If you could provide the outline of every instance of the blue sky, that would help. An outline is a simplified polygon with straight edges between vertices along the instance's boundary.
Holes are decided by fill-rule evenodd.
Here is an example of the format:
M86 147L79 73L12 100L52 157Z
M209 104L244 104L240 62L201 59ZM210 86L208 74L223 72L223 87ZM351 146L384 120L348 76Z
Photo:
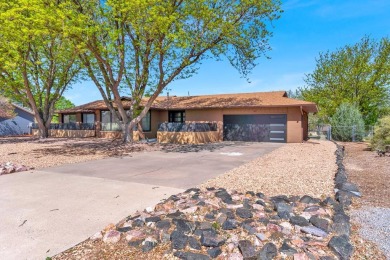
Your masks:
M249 83L226 61L208 61L203 63L198 73L191 78L173 82L169 87L170 95L194 95L282 90L294 90L303 85L305 74L312 72L315 67L315 59L320 52L332 51L347 44L353 44L360 41L364 34L376 39L390 36L390 0L319 0L315 1L307 0L284 0L282 6L284 12L279 20L274 22L273 37L269 40L272 50L267 54L271 59L258 59L258 65L251 74ZM100 94L92 82L83 82L76 85L65 93L65 97L77 105L100 99Z

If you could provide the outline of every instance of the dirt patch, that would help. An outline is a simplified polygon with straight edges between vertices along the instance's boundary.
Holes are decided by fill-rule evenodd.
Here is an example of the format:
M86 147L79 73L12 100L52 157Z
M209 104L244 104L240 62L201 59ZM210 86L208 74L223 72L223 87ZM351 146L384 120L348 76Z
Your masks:
M30 137L13 137L11 138L0 138L0 154L1 162L11 162L16 164L20 164L37 169L55 166L65 164L81 162L100 159L110 157L127 156L135 152L159 150L160 146L155 143L145 143L123 144L121 140L89 138L80 139L74 138L50 138L43 140Z
M221 187L233 190L244 192L248 190L256 192L262 192L271 196L283 194L290 195L308 195L316 197L329 196L333 195L334 182L333 180L337 167L335 163L336 159L335 154L336 146L333 142L319 140L302 143L294 143L288 144L268 154L232 170L205 183L200 187Z
M390 208L390 200L388 199L390 196L390 156L381 157L375 152L368 150L368 143L339 143L344 146L346 152L344 162L348 175L349 181L358 185L363 195L360 201L362 204L366 205Z
M351 238L355 248L353 259L386 259L386 255L390 259L390 244L387 239L378 239L379 235L375 236L374 234L379 234L389 238L390 234L381 234L388 231L388 209L390 205L389 199L390 195L390 157L381 157L375 152L370 150L367 143L360 143L339 143L345 147L345 154L344 163L348 176L348 180L358 186L362 194L362 198L356 200L351 211L352 221L352 234Z

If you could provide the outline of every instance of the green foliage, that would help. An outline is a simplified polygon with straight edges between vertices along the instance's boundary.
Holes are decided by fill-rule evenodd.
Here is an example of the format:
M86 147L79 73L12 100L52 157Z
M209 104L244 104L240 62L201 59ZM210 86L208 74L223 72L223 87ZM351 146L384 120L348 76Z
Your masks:
M55 110L62 110L75 107L75 106L71 101L67 99L63 96L56 102L55 106ZM57 114L54 114L53 117L52 122L55 123L59 123L59 119Z
M31 108L34 112L42 137L47 137L47 128L50 124L53 115L56 102L60 99L65 90L78 78L81 67L78 63L78 50L65 35L64 31L67 12L62 8L64 4L60 1L29 0L0 1L0 94Z
M332 138L337 141L359 141L363 140L364 134L365 129L364 122L362 115L356 107L352 105L347 103L343 103L337 108L335 113L330 121L332 128Z
M16 115L14 111L14 107L13 106L9 100L5 98L0 96L0 118L12 118Z
M221 227L219 223L217 222L213 222L212 224L212 228L216 230L219 230Z
M374 135L371 141L371 144L372 148L384 151L386 145L390 145L390 115L380 118L379 122L375 128Z
M366 125L374 125L379 117L390 103L390 43L389 38L383 38L378 42L365 36L360 42L353 45L348 45L333 52L320 53L319 57L316 60L317 63L314 72L307 75L305 80L306 86L300 90L304 99L309 101L316 102L319 108L319 115L324 121L328 121L334 114L337 108L343 103L347 102L356 105L359 110L362 114Z

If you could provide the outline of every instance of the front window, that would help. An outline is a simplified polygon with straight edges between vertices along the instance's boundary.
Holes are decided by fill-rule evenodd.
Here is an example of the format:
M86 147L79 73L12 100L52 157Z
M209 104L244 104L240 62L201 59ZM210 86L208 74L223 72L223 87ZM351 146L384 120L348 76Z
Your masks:
M186 122L185 121L185 111L169 111L169 122L180 123Z
M95 122L95 114L89 113L84 113L82 119L83 117L83 123L86 124L94 124Z
M111 115L113 114L109 111L101 111L101 115L102 131L117 131L121 130L121 128L115 115Z
M149 110L143 119L142 117L141 123L142 129L144 132L148 132L151 131L151 114Z
M76 123L76 115L74 114L65 114L67 115L63 115L63 123Z

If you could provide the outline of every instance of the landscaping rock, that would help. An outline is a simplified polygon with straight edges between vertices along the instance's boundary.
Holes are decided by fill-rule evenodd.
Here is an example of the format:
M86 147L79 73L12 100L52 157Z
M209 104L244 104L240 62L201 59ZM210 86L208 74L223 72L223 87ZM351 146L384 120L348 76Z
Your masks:
M307 221L307 219L301 216L292 216L289 221L290 221L291 224L301 226L307 226L309 225L309 221Z
M108 243L115 243L119 242L121 235L121 233L115 230L111 230L109 231L105 234L103 238L103 242Z
M258 260L270 260L274 259L277 255L277 247L272 243L268 243L263 246L263 247L260 251L258 255Z
M292 207L288 204L284 202L279 202L274 205L276 205L276 209L279 217L283 219L288 219L290 218L290 214L292 211Z
M298 251L295 249L288 245L286 241L284 241L280 249L279 250L280 252L285 254L289 256L296 254Z
M257 258L257 254L255 248L249 240L240 240L238 243L238 247L243 257L243 259L248 260L254 260Z
M142 251L144 252L148 252L152 250L153 248L157 246L157 240L156 240L152 238L147 238L142 244Z
M193 237L189 237L188 240L188 241L190 248L197 250L201 250L201 245L197 239Z
M152 216L154 217L149 217L145 218L145 223L152 222L157 222L161 220L161 218L157 216Z
M222 238L217 236L215 232L209 231L204 231L201 236L200 242L202 246L213 247L217 247L223 245L225 242L226 241Z
M243 219L248 219L253 217L253 212L252 214L251 210L244 208L240 208L236 209L236 215Z
M220 247L217 247L213 248L207 250L208 255L212 258L215 258L219 256L222 252L221 248Z
M314 226L323 230L326 232L329 232L329 222L325 219L323 219L317 216L312 216L310 219L310 223L314 225Z
M128 236L126 236L126 240L129 241L133 241L137 240L144 239L146 236L144 232L140 230L131 230L125 234Z
M171 233L170 237L172 244L172 248L178 250L183 249L186 247L188 240L188 236L187 236L183 233L176 230Z
M221 199L224 203L229 204L233 204L232 198L230 194L224 189L220 190L215 193L215 196Z
M170 221L166 220L160 220L162 221L158 221L156 224L156 228L160 229L167 230L171 227L171 225Z
M299 200L299 202L307 204L313 203L314 200L311 196L305 195Z
M222 229L227 230L232 230L237 228L238 227L237 222L237 221L231 219L227 219L222 225Z
M181 219L173 219L172 222L176 225L176 229L180 232L185 233L192 233L195 229L195 224L189 221Z
M350 258L353 252L353 247L349 242L348 236L344 235L340 236L338 236L332 237L332 238L329 242L329 247L339 256L341 260L347 259L351 259Z
M301 231L315 236L322 237L326 237L329 235L326 232L316 227L312 226L305 226L307 227L303 227L302 226Z
M347 191L352 192L350 191L359 192L359 190L357 186L358 185L356 185L352 183L347 182L344 182L336 184L335 188L343 191Z

